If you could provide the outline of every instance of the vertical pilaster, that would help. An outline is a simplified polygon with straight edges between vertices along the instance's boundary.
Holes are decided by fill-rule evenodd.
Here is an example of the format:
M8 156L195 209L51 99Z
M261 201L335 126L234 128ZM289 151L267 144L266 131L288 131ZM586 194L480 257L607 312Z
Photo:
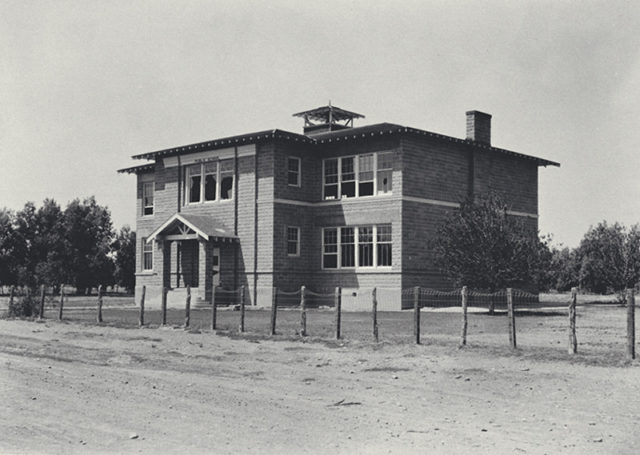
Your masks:
M213 282L213 277L212 272L213 268L212 257L212 246L209 242L199 238L198 243L198 299L207 301L211 301L211 293Z

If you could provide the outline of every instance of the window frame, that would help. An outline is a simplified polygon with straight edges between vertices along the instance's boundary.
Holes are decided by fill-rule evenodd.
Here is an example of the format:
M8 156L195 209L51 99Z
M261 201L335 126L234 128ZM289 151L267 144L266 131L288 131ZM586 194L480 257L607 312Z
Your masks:
M393 178L391 178L391 191L381 192L378 177L381 171L391 172L391 176L393 176L393 164L390 168L378 169L378 157L382 154L388 154L392 155L392 164L394 151L388 151L371 152L355 155L350 155L326 158L322 160L322 188L321 201L332 201L345 199L362 198L367 198L381 196L387 196L393 194ZM368 155L372 155L373 176L372 180L360 180L360 158ZM343 181L343 159L353 159L353 166L354 180ZM337 173L335 176L338 182L327 184L326 179L327 176L326 171L327 168L326 163L329 161L336 161ZM373 194L360 195L360 184L373 182ZM342 187L344 183L353 183L355 187L354 196L344 196ZM326 197L326 188L329 186L336 186L336 198Z
M287 173L287 186L295 187L300 188L301 186L301 158L293 156L287 156L287 165L286 169ZM295 160L297 163L296 171L292 171L289 166L291 161ZM293 184L289 182L289 176L294 173L296 174L296 182L297 183Z
M235 177L236 172L235 167L236 165L232 157L227 159L222 159L210 160L184 165L183 193L184 195L183 206L217 203L222 202L231 201L235 198L236 186ZM191 201L191 177L188 170L198 165L200 169L199 178L200 176L200 198L196 201ZM215 198L210 200L206 200L206 175L215 175ZM222 198L222 179L230 177L232 183L229 198ZM206 165L216 163L216 172L206 172ZM232 162L231 170L222 170L222 162Z
M287 257L300 257L301 251L301 232L300 227L296 226L285 226L286 244ZM296 238L293 242L289 237L290 230L295 230L296 234ZM295 244L296 252L291 254L289 251L289 247L292 242Z
M147 181L142 183L142 217L154 216L155 188L155 181ZM151 205L146 205L146 188L151 188L151 198L152 200ZM151 208L151 213L146 213L146 208Z
M392 223L382 223L378 224L366 224L350 226L329 226L321 228L321 270L332 271L345 270L350 271L387 270L391 270L393 265L392 254L393 256L393 232ZM365 243L372 246L372 265L360 265L360 229L368 229L371 228L372 243ZM353 229L354 243L347 244L353 246L353 256L354 266L343 266L343 254L342 229ZM326 253L325 248L325 232L329 230L334 230L336 234L336 252ZM378 250L378 245L390 245L390 253L389 258L391 265L379 265ZM378 227L389 227L391 237L390 241L378 242ZM324 260L327 255L336 256L336 267L325 267L325 262Z
M143 236L142 241L142 253L141 272L152 272L154 269L154 259L153 242L147 242L147 238ZM150 268L146 268L146 256L150 254ZM147 251L147 247L149 248Z

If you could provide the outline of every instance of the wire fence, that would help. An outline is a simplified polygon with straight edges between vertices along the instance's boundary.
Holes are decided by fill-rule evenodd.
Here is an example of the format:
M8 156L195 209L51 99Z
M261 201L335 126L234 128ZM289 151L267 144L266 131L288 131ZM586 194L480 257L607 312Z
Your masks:
M464 288L444 291L425 287L414 287L401 290L374 289L370 292L335 289L311 289L304 287L294 290L273 289L260 291L265 295L270 291L272 303L270 308L252 308L245 305L251 298L247 288L241 287L234 290L215 288L213 306L191 309L189 296L183 309L167 308L165 303L160 310L145 310L144 297L135 306L130 298L105 297L100 287L97 297L83 298L48 294L46 288L38 290L10 289L10 296L2 299L17 302L27 297L34 303L32 317L90 322L123 326L170 326L197 329L250 333L255 335L313 337L321 339L349 339L421 344L426 338L430 344L435 340L457 338L460 346L467 345L467 337L476 340L489 340L487 333L502 334L512 349L522 346L522 338L528 346L542 342L532 336L542 327L554 323L553 332L563 335L553 343L566 344L567 332L569 341L567 350L571 355L578 352L577 332L586 335L580 345L594 350L625 344L627 358L635 359L635 293L629 289L622 304L602 306L605 310L597 316L592 304L578 303L577 292L548 301L541 301L538 294L518 289L506 289L490 292ZM379 300L394 297L405 311L386 311L380 308ZM358 310L353 312L345 311L345 301ZM563 316L564 324L547 316ZM479 311L469 317L468 312L473 308ZM585 319L577 325L577 316ZM600 324L607 326L601 331Z

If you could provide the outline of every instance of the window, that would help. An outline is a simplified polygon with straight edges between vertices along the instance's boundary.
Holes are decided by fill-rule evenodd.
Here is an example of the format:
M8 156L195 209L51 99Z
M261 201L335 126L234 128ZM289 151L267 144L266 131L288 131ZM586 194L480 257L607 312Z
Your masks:
M323 162L324 170L324 199L328 200L331 199L338 199L338 159L330 159Z
M188 166L186 170L187 174L186 182L187 188L187 200L189 203L200 202L201 186L201 164L196 164L194 165Z
M327 159L323 161L323 197L326 201L341 198L361 197L392 193L393 156L393 152L380 152L360 155L353 157L344 157Z
M225 200L232 199L233 195L234 164L233 160L229 159L230 160L224 160L220 162L220 167L221 189L220 191L221 195L221 199Z
M338 267L338 239L337 235L338 229L336 228L324 228L323 231L323 268L330 269L334 269Z
M323 252L322 265L323 269L388 267L392 266L392 249L391 224L382 225L330 228L323 228Z
M217 188L217 174L218 162L211 162L209 163L205 163L204 168L205 180L204 184L205 188L204 193L205 201L212 201L216 200Z
M287 157L287 177L288 185L290 186L301 187L301 159L296 157Z
M393 156L393 152L387 152L383 153L379 153L378 156L377 187L377 194L391 193L392 188Z
M286 231L287 233L287 256L300 256L300 227L293 227L289 226Z
M205 162L186 166L185 171L185 199L186 203L192 203L211 202L219 199L223 200L232 199L233 195L234 165L234 159L229 159L225 160Z
M142 238L142 271L149 271L153 270L153 242L147 243L146 238Z
M391 255L392 249L392 234L391 225L378 225L377 228L377 237L376 241L377 245L377 266L392 266L392 259Z
M144 182L143 185L143 215L152 215L154 210L154 182Z

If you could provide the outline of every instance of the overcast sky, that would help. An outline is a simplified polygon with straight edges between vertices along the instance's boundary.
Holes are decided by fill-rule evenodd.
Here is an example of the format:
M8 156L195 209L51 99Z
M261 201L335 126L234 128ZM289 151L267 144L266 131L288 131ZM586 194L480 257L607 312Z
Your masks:
M387 121L462 138L465 134L465 110L476 109L493 114L492 143L496 146L561 162L562 168L541 168L539 180L540 231L554 234L556 242L575 247L589 226L603 220L634 224L640 222L640 8L635 1L556 1L532 2L420 1L252 2L230 1L10 1L0 1L0 205L15 209L51 196L64 206L73 198L93 195L111 210L115 226L135 225L135 177L117 174L116 169L139 163L130 160L130 155L231 135L276 128L301 132L301 121L290 114L328 103L367 115L355 125Z

